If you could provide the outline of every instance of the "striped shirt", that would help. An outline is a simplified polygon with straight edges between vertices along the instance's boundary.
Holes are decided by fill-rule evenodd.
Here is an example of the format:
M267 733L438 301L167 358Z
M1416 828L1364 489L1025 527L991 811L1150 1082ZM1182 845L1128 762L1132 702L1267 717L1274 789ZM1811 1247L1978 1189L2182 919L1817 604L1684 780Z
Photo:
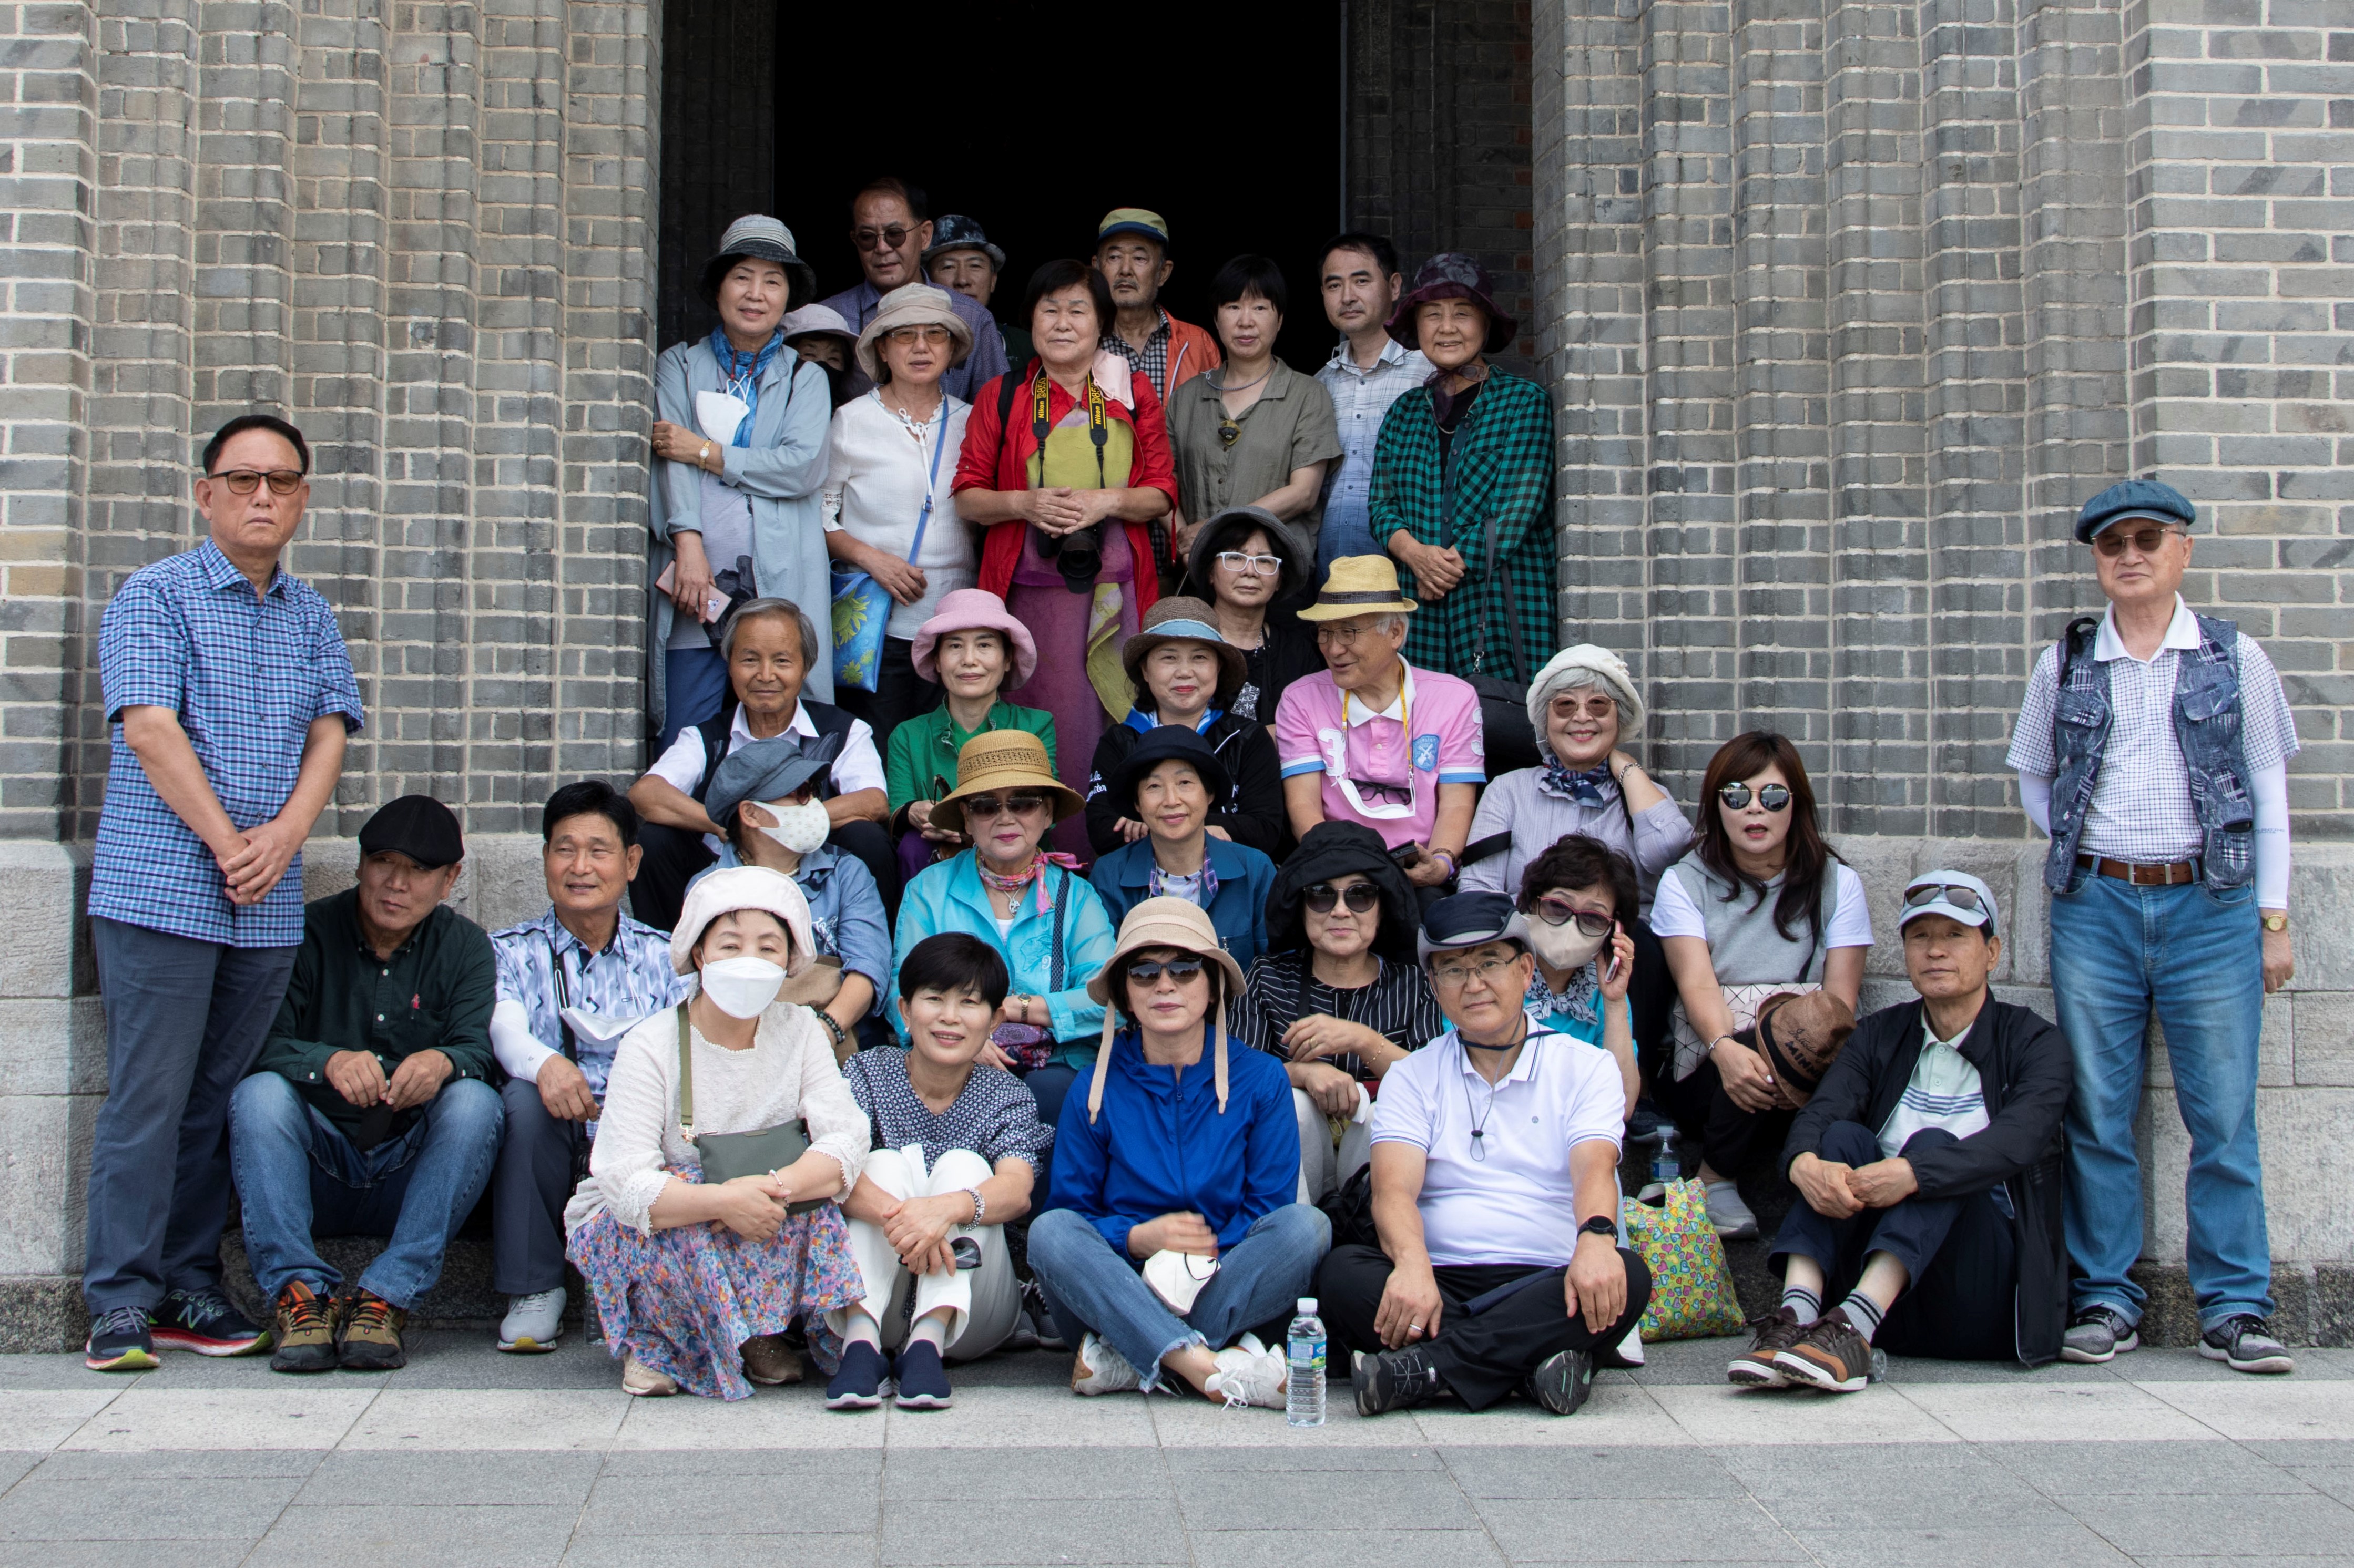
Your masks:
M155 790L123 736L120 718L127 706L160 707L175 715L223 810L239 831L254 828L276 817L294 792L310 725L326 714L341 715L348 733L363 727L364 709L347 651L325 599L281 568L260 596L211 540L146 567L126 578L104 611L100 636L100 672L112 744L94 853L88 914L192 939L239 948L295 947L305 935L300 850L269 895L256 905L233 906L213 853Z
M1419 968L1379 959L1375 981L1362 988L1336 988L1315 977L1311 969L1312 952L1300 950L1266 955L1254 967L1247 978L1235 1033L1249 1044L1280 1057L1287 1057L1281 1038L1292 1022L1304 1016L1327 1015L1368 1026L1410 1053L1447 1032L1448 1026ZM1375 1082L1375 1076L1355 1053L1346 1053L1321 1059L1364 1083Z
M562 1052L561 1008L567 1005L614 1021L642 1018L677 1004L692 992L692 983L673 971L668 936L621 913L613 940L594 954L559 921L552 906L537 918L500 930L491 937L497 962L497 1000L521 1005L531 1034L545 1052L529 1062L502 1062L510 1076L533 1081L547 1056ZM578 1062L592 1093L601 1100L619 1037L601 1046L584 1039L578 1041ZM553 965L561 962L563 984L559 989Z
M1877 1135L1883 1158L1897 1158L1914 1134L1929 1128L1941 1128L1960 1140L1984 1129L1990 1124L1984 1102L1979 1072L1955 1046L1969 1032L1967 1024L1950 1044L1937 1038L1923 1008L1924 1047L1898 1104Z

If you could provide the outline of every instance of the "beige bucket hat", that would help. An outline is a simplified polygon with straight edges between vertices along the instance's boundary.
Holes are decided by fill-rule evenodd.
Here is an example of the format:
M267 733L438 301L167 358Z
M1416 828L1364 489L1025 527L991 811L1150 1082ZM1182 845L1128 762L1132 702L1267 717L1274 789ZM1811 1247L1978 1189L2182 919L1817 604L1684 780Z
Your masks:
M949 369L962 362L971 351L973 339L970 326L955 312L949 291L928 283L908 283L881 297L875 314L857 336L854 353L858 366L870 380L883 380L877 342L887 334L903 327L938 325L949 332L953 342Z
M1087 988L1090 999L1107 1004L1098 1055L1087 1097L1090 1124L1100 1110L1120 1009L1114 1001L1114 986L1126 979L1128 956L1143 949L1169 948L1197 954L1223 979L1213 990L1211 1011L1214 1020L1214 1071L1218 1108L1223 1115L1228 1098L1228 1065L1225 1023L1226 1002L1243 992L1244 976L1238 962L1224 948L1208 914L1189 899L1165 896L1144 899L1131 908L1121 923L1113 952Z

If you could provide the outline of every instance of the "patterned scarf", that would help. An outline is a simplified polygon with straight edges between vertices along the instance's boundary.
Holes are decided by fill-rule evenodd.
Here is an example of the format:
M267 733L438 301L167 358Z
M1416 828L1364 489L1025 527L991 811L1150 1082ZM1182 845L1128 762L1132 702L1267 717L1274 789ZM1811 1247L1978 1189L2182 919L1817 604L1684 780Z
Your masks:
M1532 1015L1540 1018L1556 1015L1583 1024L1597 1023L1598 978L1596 963L1590 960L1571 974L1561 991L1553 991L1541 968L1535 973L1524 1007Z
M1590 768L1575 772L1560 762L1548 749L1545 753L1538 782L1540 789L1545 794L1585 805L1605 806L1617 798L1617 787L1606 760Z
M715 328L708 342L720 367L726 390L740 397L747 404L747 412L736 431L731 445L748 449L758 409L760 381L783 344L781 326L761 348L748 355L736 349L726 337L724 328Z
M1198 881L1197 904L1204 910L1209 909L1217 895L1219 881L1205 852ZM1167 895L1163 872L1155 859L1149 873L1149 895L1155 897Z
M1063 852L1044 852L1034 855L1029 865L1021 873L1009 876L993 873L975 853L976 868L984 887L998 893L1014 893L1035 881L1038 885L1038 914L1051 914L1054 907L1052 885L1043 875L1044 868L1051 863L1075 872L1079 868L1076 856Z

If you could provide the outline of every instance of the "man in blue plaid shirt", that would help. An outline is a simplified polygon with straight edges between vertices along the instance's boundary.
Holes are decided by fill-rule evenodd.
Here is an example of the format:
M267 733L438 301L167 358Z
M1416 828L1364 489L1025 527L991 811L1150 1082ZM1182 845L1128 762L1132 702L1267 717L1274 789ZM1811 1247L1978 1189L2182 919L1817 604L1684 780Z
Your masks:
M260 413L231 419L207 444L194 496L210 539L132 574L106 608L99 659L112 744L88 908L107 1023L110 1088L92 1133L83 1292L92 1320L85 1363L99 1371L153 1369L156 1345L238 1356L268 1348L268 1337L226 1302L217 1252L230 1188L225 1119L230 1093L248 1071L280 1006L303 931L301 849L339 778L347 734L363 726L361 696L330 605L279 565L307 505L309 450L299 429Z

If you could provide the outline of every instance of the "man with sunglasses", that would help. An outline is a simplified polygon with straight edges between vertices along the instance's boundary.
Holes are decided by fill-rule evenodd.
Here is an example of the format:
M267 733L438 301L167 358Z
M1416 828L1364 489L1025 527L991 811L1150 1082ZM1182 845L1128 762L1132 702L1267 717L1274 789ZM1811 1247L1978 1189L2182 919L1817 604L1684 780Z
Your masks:
M2187 1261L2206 1356L2243 1372L2288 1372L2291 1360L2266 1327L2274 1307L2255 1105L2263 998L2293 977L2286 901L2291 870L2285 765L2299 747L2279 676L2259 644L2230 621L2191 612L2179 591L2192 554L2193 505L2169 485L2138 479L2111 486L2084 505L2075 524L2110 607L2099 620L2078 619L2036 664L2009 753L2030 821L2052 836L2043 881L2051 892L2052 974L2056 1009L2075 1063L2068 1118L2067 1232L2073 1308L2062 1355L2095 1363L2137 1348L2146 1290L2127 1275L2144 1245L2144 1192L2134 1125L2145 1075L2147 1023L2154 1010L2166 1033L2178 1107L2190 1135Z
M228 420L206 446L194 495L210 538L131 575L107 607L100 633L100 670L113 740L87 905L108 1032L109 1090L92 1132L83 1295L93 1320L85 1357L94 1370L152 1369L155 1344L232 1356L268 1349L269 1336L233 1310L221 1293L218 1246L230 1184L225 1124L230 1093L250 1066L284 995L303 931L302 846L339 779L347 733L363 726L362 700L330 605L279 566L308 503L308 446L295 426L255 413Z
M870 179L852 198L850 239L864 275L860 283L818 302L834 311L854 329L863 332L879 308L883 296L907 284L927 281L922 255L935 237L923 188L887 175ZM971 349L962 362L944 373L938 384L949 395L970 403L975 391L1009 369L1005 344L995 319L984 305L965 293L950 291L950 305L971 330ZM873 378L853 364L844 385L844 397L856 397L874 387Z
M1451 1030L1388 1069L1373 1119L1372 1206L1380 1245L1336 1245L1320 1273L1318 1298L1336 1339L1352 1351L1352 1381L1359 1414L1370 1416L1452 1395L1469 1410L1486 1409L1516 1390L1553 1414L1573 1414L1588 1396L1597 1357L1627 1338L1649 1304L1650 1279L1640 1256L1617 1243L1617 1170L1625 1103L1618 1072L1606 1054L1557 1033L1522 1008L1533 967L1526 920L1504 895L1475 892L1439 900L1425 914L1417 950Z
M1859 1392L1871 1381L1873 1345L1905 1355L2044 1364L2058 1355L2067 1298L2061 1213L2061 1119L2072 1075L2065 1043L2052 1024L2028 1009L1994 1000L1988 986L2003 955L1996 898L1985 882L1965 872L1933 870L1906 887L1899 920L1906 970L1919 999L1872 1012L1858 1023L1793 1121L1781 1160L1799 1195L1774 1243L1768 1266L1783 1276L1782 1303L1727 1372L1734 1385ZM1770 1020L1758 1035L1786 1074L1801 1072L1802 1043L1776 1043Z

